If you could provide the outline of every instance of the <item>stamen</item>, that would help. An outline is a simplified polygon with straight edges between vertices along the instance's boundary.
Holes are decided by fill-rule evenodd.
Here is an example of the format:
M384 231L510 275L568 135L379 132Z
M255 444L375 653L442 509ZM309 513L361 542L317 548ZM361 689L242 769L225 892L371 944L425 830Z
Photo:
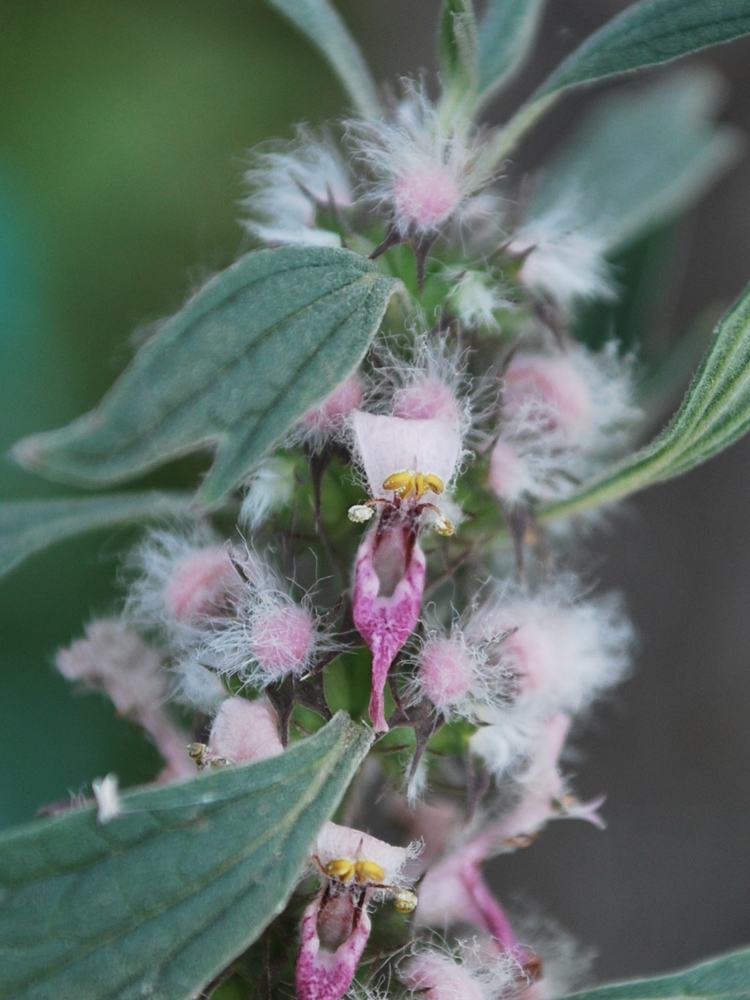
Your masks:
M417 500L421 500L424 495L430 490L439 496L444 490L443 481L437 476L430 473L426 474L412 470L402 470L389 476L383 483L382 489L394 492L404 500L414 494Z

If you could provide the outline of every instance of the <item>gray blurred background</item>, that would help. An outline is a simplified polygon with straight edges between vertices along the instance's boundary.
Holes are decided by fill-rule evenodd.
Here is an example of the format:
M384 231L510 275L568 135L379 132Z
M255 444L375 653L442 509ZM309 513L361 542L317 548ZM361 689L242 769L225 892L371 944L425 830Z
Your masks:
M269 135L289 136L293 121L319 122L343 109L343 95L318 57L260 0L3 0L0 15L0 445L3 451L20 435L58 425L94 405L130 355L126 340L136 327L173 311L201 276L232 261L240 242L236 208L245 149ZM750 440L746 439L708 465L634 499L590 545L601 585L623 590L641 639L635 675L595 717L580 745L577 788L587 797L606 791L606 834L579 823L556 823L531 849L492 863L490 876L503 899L521 896L598 953L597 978L662 971L750 941ZM93 777L114 769L126 784L149 779L156 765L154 755L99 698L76 698L50 667L53 650L80 634L82 621L114 607L117 554L131 537L126 531L63 544L18 569L1 588L0 707L4 763L0 794L0 825L31 819L38 805L82 790ZM648 244L669 247L669 295L651 319L652 335L667 345L686 330L697 315L727 306L750 279L750 162L746 157L688 217ZM340 9L363 45L379 80L432 67L438 0L341 0ZM490 110L499 121L581 39L627 4L614 0L550 0L537 55L509 93ZM721 69L729 85L724 118L750 131L750 39L695 57ZM517 172L534 167L580 115L589 96L568 97L531 135L514 159ZM61 495L66 492L3 464L0 498Z

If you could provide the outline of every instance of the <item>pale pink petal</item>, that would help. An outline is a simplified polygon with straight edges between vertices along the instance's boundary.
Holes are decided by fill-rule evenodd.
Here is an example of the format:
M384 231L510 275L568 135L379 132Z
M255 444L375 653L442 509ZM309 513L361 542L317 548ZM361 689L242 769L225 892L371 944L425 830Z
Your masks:
M461 452L461 437L454 423L440 419L405 419L398 417L373 414L356 409L352 415L352 425L357 449L373 497L387 496L382 487L385 480L395 472L409 470L437 476L446 487L454 475Z
M355 829L339 825L329 821L323 827L318 835L314 852L323 866L336 859L343 859L355 861L366 860L374 862L384 870L384 882L391 883L397 879L410 853L406 848L395 846Z
M417 542L405 527L397 526L380 533L377 528L366 536L360 546L356 563L353 608L354 624L372 651L372 693L370 705L370 716L376 732L387 732L388 727L384 714L384 691L388 673L393 660L413 631L419 618L426 571L425 558Z

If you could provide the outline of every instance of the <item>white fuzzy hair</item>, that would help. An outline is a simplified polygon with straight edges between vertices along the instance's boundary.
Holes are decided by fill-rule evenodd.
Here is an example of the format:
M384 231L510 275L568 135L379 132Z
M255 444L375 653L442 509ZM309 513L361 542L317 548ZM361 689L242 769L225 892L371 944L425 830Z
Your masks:
M460 200L458 212L465 210L468 201L492 179L480 162L476 128L467 120L454 121L447 126L418 81L406 79L402 81L404 96L388 119L378 121L356 119L345 122L346 140L354 163L361 168L364 175L358 190L362 203L381 215L386 214L402 236L407 236L410 227L408 221L398 217L393 196L394 184L398 179L423 166L433 164L445 169L456 185Z
M582 379L587 389L591 412L590 427L582 440L571 444L564 432L544 426L547 408L532 396L510 416L501 414L500 441L508 446L522 464L524 475L523 493L534 499L549 500L561 497L570 492L580 480L590 477L610 462L631 443L643 416L635 401L637 363L632 355L621 357L617 343L611 340L599 352L592 352L580 345L573 346L565 356ZM517 498L507 497L511 502Z
M545 692L526 691L519 694L512 711L543 719L557 712L575 715L587 707L605 690L621 682L629 673L635 638L620 595L613 593L582 600L583 587L575 577L567 574L530 595L510 586L491 597L467 626L467 633L476 642L493 642L493 635L501 637L528 624L547 640L555 658L555 676ZM497 645L498 660L507 670L514 671L512 656L502 638Z
M338 233L317 227L318 209L331 203L341 208L348 208L352 202L351 184L348 172L329 135L317 136L304 126L299 126L295 140L290 143L271 142L258 147L252 154L250 169L245 173L245 180L251 192L241 203L248 216L241 220L246 229L265 244L303 244L338 247L342 244Z

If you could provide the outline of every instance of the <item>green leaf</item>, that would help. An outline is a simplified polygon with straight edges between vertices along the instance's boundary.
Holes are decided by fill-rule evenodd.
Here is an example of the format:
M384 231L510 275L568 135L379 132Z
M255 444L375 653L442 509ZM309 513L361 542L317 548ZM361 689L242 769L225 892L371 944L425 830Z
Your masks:
M520 68L535 38L546 0L491 0L479 25L479 85L483 102L487 100L511 79Z
M339 714L319 733L274 759L211 773L186 782L123 794L123 814L105 825L97 823L95 808L80 809L8 832L0 840L0 999L42 1000L83 997L87 1000L190 1000L255 939L288 902L321 824L332 814L369 747L372 734Z
M378 117L382 112L382 107L375 84L360 50L336 9L326 0L265 0L268 4L281 13L318 48L340 80L357 111L365 117Z
M623 498L643 488L674 477L705 461L734 442L750 429L750 288L717 325L712 344L678 411L666 429L649 445L618 463L612 468L582 487L568 498L543 509L540 516L546 521L562 516L570 516Z
M246 477L251 468L306 412L325 398L360 362L378 328L389 299L398 284L364 258L349 251L327 248L291 246L250 253L211 280L142 348L97 408L64 428L25 439L15 446L14 457L24 466L49 478L85 487L105 487L143 473L175 457L215 444L218 449L215 461L197 496L200 503L216 504Z
M714 959L678 973L598 988L576 994L568 1000L656 1000L660 998L673 998L681 1000L719 1000L723 998L734 1000L750 1000L750 951L746 950Z
M98 497L29 501L0 504L0 576L7 573L29 556L57 542L81 533L98 530L128 522L139 521L188 513L193 499L192 494L147 492L116 494Z
M477 28L472 0L446 0L441 19L438 46L444 91L450 96L450 103L459 102L465 95L475 92L478 84L478 47Z
M715 44L723 43L750 33L750 0L643 0L632 5L590 37L564 61L519 110L499 135L488 155L488 160L498 162L506 156L521 137L561 94L572 88L646 67L665 63Z
M532 196L527 215L530 225L546 220L543 225L561 233L573 230L592 237L609 251L632 240L644 229L677 213L700 195L735 158L741 147L740 135L732 128L716 128L711 120L719 105L722 89L720 78L708 70L683 69L649 87L608 95L596 102L576 134L547 166Z

